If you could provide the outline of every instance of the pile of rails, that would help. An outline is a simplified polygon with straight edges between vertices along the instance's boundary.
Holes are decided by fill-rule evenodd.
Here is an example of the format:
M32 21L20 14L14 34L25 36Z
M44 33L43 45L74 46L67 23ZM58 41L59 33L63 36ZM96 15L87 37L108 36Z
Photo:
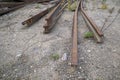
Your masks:
M86 12L83 7L83 1L85 0L77 0L77 7L74 13L73 20L72 35L72 42L71 57L71 65L73 66L77 66L78 64L78 12L80 9L81 14L83 17L90 31L92 31L94 35L94 37L97 43L101 43L104 41L102 40L103 34L92 19L90 18ZM55 2L54 6L50 7L45 10L40 12L40 13L35 15L28 19L22 22L22 24L28 26L28 27L30 26L39 20L44 16L47 15L47 17L45 19L46 22L44 26L43 25L44 30L43 33L47 34L51 32L52 29L55 25L57 21L62 14L64 10L64 9L67 5L68 4L68 0L59 0ZM12 3L8 5L4 4L0 4L0 5L10 7L12 6L12 8L16 8L15 9L22 6L26 4L25 2L20 2L16 4L12 4ZM50 0L40 0L40 2L43 2L48 1ZM36 1L39 2L39 0Z
M38 3L48 2L52 0L22 0L19 2L0 2L0 15L2 15L10 12L18 9L28 4L32 3L36 3L40 2ZM29 1L29 2L28 3L28 1Z

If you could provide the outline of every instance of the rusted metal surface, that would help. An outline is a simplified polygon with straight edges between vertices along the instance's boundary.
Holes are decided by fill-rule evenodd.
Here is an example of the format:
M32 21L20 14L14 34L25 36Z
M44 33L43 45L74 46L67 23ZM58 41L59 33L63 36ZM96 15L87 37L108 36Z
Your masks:
M101 37L100 37L96 31L92 26L86 17L83 13L81 13L85 21L89 27L88 28L93 32L94 36L95 40L96 38L97 43L101 43L102 41Z
M64 9L66 6L66 1L65 0L61 0L57 6L50 12L45 20L46 20L46 24L42 27L44 27L44 33L49 33L50 31L54 26L61 15L64 10Z
M39 3L43 2L46 2L51 1L53 0L21 0L21 1L29 3L30 2L41 2Z
M24 2L0 2L0 8L9 7L9 8L13 7L24 4Z
M103 36L103 33L102 32L95 23L92 19L93 18L90 18L84 10L83 7L82 0L81 2L81 10L82 12L86 17L89 21L90 23L96 31L100 36Z
M80 6L81 10L81 13L85 21L89 27L89 29L93 32L94 36L94 37L98 43L101 43L102 42L102 38L101 37L103 34L100 32L96 32L100 30L96 30L96 29L93 24L93 21L92 23L88 16L84 11L82 5L82 0L81 3L81 8Z
M21 23L24 25L29 26L30 26L36 22L41 18L47 14L54 6L53 6L49 8L48 8L45 10L34 16L28 19Z
M36 3L41 2L39 3L43 2L47 2L52 0L20 0L24 2L0 2L0 15L2 15L10 12L20 8L28 4Z
M72 36L72 44L71 57L71 65L73 66L77 66L78 64L78 13L80 2L79 0L77 7L75 11L73 21L74 19L73 23L73 27Z
M21 5L14 7L5 9L1 9L0 11L0 15L2 15L10 12L18 9L24 7L24 3L23 5Z

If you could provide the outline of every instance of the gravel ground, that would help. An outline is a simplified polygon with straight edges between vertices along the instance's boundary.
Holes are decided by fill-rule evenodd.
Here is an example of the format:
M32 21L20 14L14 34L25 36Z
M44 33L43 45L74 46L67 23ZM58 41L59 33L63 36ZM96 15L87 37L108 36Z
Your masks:
M0 80L120 80L120 48L119 50L120 42L120 26L120 16L118 16L114 23L106 30L104 32L104 36L103 41L105 42L101 44L97 44L94 40L95 39L85 39L84 36L85 32L89 31L79 11L79 15L78 20L79 21L78 28L78 37L79 59L79 63L78 67L71 67L70 64L71 39L72 30L73 16L74 12L71 12L66 9L61 17L50 34L43 34L43 26L45 22L45 17L44 17L40 20L30 27L26 27L21 24L21 22L34 15L38 13L51 5L31 4L20 9L5 15L1 16L0 17L0 71ZM107 11L113 7L115 7L115 9L111 16L106 24L107 25L111 22L117 13L117 12L120 7L119 2L120 4L120 0L115 0L117 1L111 0L107 1L108 9L102 10L104 9L98 9L101 5L101 1L97 0L96 1L92 0L93 1L88 1L86 4L86 10L90 17L95 21L97 25L98 25L100 29L104 23L105 20L110 13ZM53 54L57 54L59 59L55 60L54 60ZM63 60L63 56L67 53L67 60Z

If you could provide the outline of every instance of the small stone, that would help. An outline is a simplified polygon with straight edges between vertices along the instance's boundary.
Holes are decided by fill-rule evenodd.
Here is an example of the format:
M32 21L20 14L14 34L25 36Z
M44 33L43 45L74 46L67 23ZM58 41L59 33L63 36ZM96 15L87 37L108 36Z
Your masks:
M7 75L3 74L3 78L4 77Z
M19 57L23 55L22 54L19 54L15 57Z
M30 66L30 68L33 68L33 66Z
M113 50L113 52L116 52L116 50Z
M82 69L80 66L79 69Z
M80 72L77 73L80 74Z
M34 70L34 73L36 73L36 70Z
M62 60L65 61L67 60L67 53L64 53L62 57Z
M13 70L15 71L19 70L17 69Z
M68 64L69 65L71 65L70 61Z
M92 52L90 51L92 50L87 50L88 53Z

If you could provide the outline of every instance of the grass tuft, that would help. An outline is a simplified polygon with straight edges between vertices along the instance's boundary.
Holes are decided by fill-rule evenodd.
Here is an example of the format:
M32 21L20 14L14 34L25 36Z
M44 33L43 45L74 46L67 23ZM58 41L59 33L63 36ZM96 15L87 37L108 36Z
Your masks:
M59 54L52 54L51 57L54 61L59 59L60 58Z
M94 36L92 32L87 32L84 34L84 38L93 38Z

